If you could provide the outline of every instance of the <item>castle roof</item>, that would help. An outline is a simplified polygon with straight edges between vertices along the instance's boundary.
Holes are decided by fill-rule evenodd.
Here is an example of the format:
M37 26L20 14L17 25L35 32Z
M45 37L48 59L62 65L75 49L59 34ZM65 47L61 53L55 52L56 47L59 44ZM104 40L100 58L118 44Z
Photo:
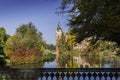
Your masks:
M59 22L58 25L57 30L61 30L62 32L62 27L61 29L60 24Z

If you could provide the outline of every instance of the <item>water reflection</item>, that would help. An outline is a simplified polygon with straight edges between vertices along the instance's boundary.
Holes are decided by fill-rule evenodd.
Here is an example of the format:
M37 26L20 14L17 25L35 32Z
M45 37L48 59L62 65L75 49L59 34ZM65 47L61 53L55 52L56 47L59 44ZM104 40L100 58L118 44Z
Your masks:
M13 65L8 66L11 68L43 68L44 64L44 62L40 62L42 63L29 64L25 64Z
M9 65L9 68L56 68L56 59L50 62L46 62L48 61L39 63L31 64L25 64L13 65Z
M54 61L50 62L45 62L43 68L56 68L55 62L56 64L56 58Z
M119 65L120 61L120 58L118 57L101 56L100 57L91 55L87 56L84 56L78 55L76 56L67 56L67 60L66 58L61 59L63 60L62 61L58 58L61 56L56 56L56 59L52 60L54 61L48 62L43 62L36 64L26 64L14 65L10 65L9 68L120 68L120 63ZM69 57L69 60L68 58Z
M89 63L90 62L88 62L79 55L80 56L73 56L73 59L74 63L78 65L78 67L85 68L90 68L91 67Z
M67 63L64 64L65 68L120 68L120 63L119 65L120 61L120 58L118 56L114 57L116 56L112 57L106 56L99 56L99 57L94 55L90 55L86 56L76 55L78 56L72 56L72 59L65 61ZM61 67L59 63L59 67L61 68L64 66ZM59 58L58 61L60 64Z

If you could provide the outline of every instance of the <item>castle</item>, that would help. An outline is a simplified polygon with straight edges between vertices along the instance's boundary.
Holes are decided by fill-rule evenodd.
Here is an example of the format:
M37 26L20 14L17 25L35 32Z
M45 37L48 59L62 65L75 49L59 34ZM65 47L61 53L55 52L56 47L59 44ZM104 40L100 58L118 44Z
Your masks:
M61 27L59 22L56 30L56 52L59 53L60 49L60 39L61 39L63 34L64 34L66 39L64 40L68 40L68 34L63 32ZM90 43L89 41L91 40L91 37L87 38L86 38L82 41L78 43L74 44L73 45L73 50L77 50L82 52L86 51Z
M59 22L56 30L56 52L60 53L59 52L60 48L60 40L63 33L62 29L61 28Z

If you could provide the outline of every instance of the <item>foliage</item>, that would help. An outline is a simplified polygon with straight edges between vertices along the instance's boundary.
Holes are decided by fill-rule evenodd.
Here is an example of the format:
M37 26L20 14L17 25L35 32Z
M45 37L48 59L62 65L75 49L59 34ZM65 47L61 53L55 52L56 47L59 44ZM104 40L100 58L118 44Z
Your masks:
M10 56L10 53L15 52L13 51L17 51L16 50L19 46L20 42L22 38L21 35L14 35L10 37L9 37L6 43L5 50L5 54L6 56Z
M9 37L9 36L6 32L6 31L2 26L0 29L0 48L2 49L2 53L0 54L4 54L4 49L5 51L4 46L5 48L5 43L6 43Z
M32 48L36 48L40 50L41 52L44 46L44 42L42 38L42 33L38 31L37 30L33 24L31 23L28 24L25 24L21 25L18 29L17 27L16 34L17 34L22 36L21 43L25 44L27 47Z
M73 46L75 43L75 37L72 33L71 35L71 31L70 30L66 33L67 41L68 46L73 47Z
M10 63L14 64L23 63L33 63L42 61L42 55L39 51L38 49L34 48L30 49L25 46L26 45L20 44L16 50L14 52L10 53Z
M94 46L95 47L99 47L100 49L100 51L111 50L109 51L114 51L115 49L116 47L117 49L117 46L115 42L105 41L100 40L98 41L97 42Z
M44 53L47 54L51 53L53 52L48 49L45 49Z
M64 53L63 53L59 55L59 61L60 67L64 68L68 60L67 61L67 57L68 55Z
M5 47L5 44L9 36L6 32L7 31L3 28L0 28L0 45L1 47Z
M51 44L46 44L46 48L50 50L55 50L55 45Z
M97 41L97 40L101 39L110 41L114 41L118 43L120 46L120 38L119 40L120 34L120 4L120 0L90 0L92 1L86 0L62 0L62 7L63 12L67 12L69 16L69 20L70 30L72 30L72 33L76 35L76 40L78 41L82 41L84 38L93 36L92 41L92 43L96 43Z
M49 53L45 54L43 54L43 61L54 61L55 57L55 54Z
M6 57L7 55L10 59L10 63L31 63L38 62L42 61L43 56L43 52L45 48L45 42L42 38L42 33L38 31L37 30L33 24L31 23L27 24L24 24L20 26L20 27L16 29L16 33L13 36L9 37L9 38L6 43L5 49Z
M86 52L86 54L91 53L95 55L96 57L96 55L101 56L102 56L106 55L107 52L107 56L108 55L113 54L111 55L116 54L118 53L116 51L117 47L118 47L116 42L107 41L99 40L93 45L94 44L90 44ZM105 55L103 55L103 54L104 54Z
M66 37L63 33L61 37L59 44L60 42L60 53L66 52L67 50L67 46L68 48L67 42L65 37Z

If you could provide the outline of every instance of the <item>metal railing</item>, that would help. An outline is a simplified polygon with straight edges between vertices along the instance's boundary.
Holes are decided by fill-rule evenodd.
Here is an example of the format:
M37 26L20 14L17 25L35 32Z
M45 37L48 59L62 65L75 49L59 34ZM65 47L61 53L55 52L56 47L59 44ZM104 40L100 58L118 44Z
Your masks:
M5 68L1 68L0 71L0 80L120 80L120 69L118 68L30 68L32 69L27 68L23 69L17 68L13 69Z

